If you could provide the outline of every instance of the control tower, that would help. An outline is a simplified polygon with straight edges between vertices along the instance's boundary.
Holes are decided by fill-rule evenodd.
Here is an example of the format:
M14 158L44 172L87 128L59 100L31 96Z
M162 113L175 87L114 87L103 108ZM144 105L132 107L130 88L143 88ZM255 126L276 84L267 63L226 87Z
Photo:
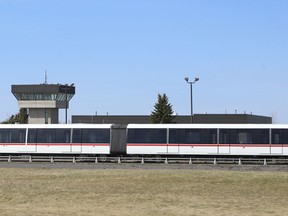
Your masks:
M59 120L59 109L65 109L65 120L67 124L67 110L69 107L69 102L75 94L75 89L74 84L69 85L67 84L63 85L59 84L42 84L38 85L11 85L11 91L18 101L19 108L27 108L29 113L28 118L28 124L58 124Z

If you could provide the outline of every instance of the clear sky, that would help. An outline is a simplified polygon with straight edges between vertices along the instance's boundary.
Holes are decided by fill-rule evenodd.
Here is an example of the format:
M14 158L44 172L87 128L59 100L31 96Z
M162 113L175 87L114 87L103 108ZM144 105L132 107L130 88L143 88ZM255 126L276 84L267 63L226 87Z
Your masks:
M236 113L252 113L258 115L272 116L275 123L288 123L288 0L282 0L74 0L0 0L0 102L0 122L19 111L17 101L11 92L11 84L39 84L44 82L45 73L47 69L49 84L75 83L76 93L70 104L68 115L97 115L149 115L153 109L158 93L167 95L174 111L180 115L190 115L190 93L189 86L184 79L187 75L192 79L199 77L200 81L193 85L194 113ZM61 110L60 121L64 122L64 110Z

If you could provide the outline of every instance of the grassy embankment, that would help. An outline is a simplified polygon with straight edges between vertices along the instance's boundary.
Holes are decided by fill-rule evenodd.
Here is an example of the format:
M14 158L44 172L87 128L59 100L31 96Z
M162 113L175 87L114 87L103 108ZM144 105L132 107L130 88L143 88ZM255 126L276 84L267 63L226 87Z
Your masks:
M11 215L15 216L26 215L125 215L211 215L231 216L242 215L248 216L261 215L286 215L288 211L288 173L278 172L253 172L219 171L165 170L72 170L50 169L0 169L0 215Z

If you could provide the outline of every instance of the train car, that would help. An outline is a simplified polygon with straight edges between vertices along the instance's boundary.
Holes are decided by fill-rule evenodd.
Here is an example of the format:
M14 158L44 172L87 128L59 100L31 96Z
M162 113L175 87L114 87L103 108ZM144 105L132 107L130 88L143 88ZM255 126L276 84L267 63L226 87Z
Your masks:
M114 126L110 124L93 125L85 124L67 124L63 125L59 124L33 125L22 125L0 125L0 153L5 153L14 154L12 153L21 154L25 153L28 154L110 154L111 144L111 128Z
M127 126L127 154L150 155L222 155L267 156L288 156L288 125L262 124L165 124L131 124Z
M71 154L78 155L82 154L97 155L115 155L119 156L127 154L130 155L203 155L226 156L288 156L288 125L260 124L163 124L134 124L124 125L102 124L67 124L63 125L59 124L49 124L47 125L0 125L0 154Z

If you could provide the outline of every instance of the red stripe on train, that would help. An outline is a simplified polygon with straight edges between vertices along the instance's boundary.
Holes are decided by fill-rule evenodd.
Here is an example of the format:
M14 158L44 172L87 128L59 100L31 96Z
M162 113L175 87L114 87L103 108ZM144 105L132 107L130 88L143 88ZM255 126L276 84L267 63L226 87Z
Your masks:
M139 146L144 147L151 147L155 146L160 147L198 147L273 147L288 147L288 144L168 144L150 143L128 143L127 146L130 147L135 147Z
M108 143L77 143L36 143L30 144L32 143L28 143L27 146L110 146L110 144ZM0 143L0 146L26 146L26 144L24 143Z

